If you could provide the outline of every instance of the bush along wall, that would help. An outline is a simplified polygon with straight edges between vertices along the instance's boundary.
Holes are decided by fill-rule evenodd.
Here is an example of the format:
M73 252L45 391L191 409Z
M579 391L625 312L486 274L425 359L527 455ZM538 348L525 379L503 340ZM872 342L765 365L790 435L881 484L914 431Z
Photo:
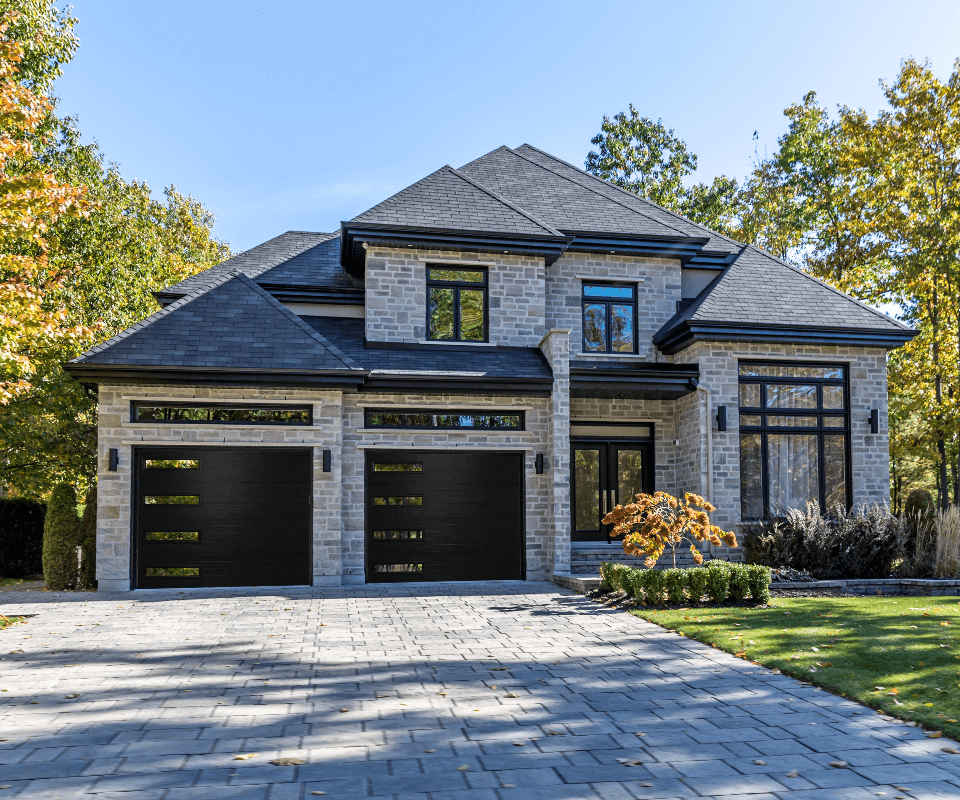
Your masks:
M77 511L77 499L75 489L69 484L61 483L54 488L48 505L43 534L43 570L47 589L55 591L75 588L79 579L78 571L79 519Z
M639 568L617 563L601 564L601 592L623 592L636 601L652 606L661 606L667 603L674 605L707 603L720 604L728 600L736 604L749 601L766 604L770 599L771 570L763 565L746 565L714 560L701 567L662 570Z
M84 512L81 520L79 536L80 542L80 567L79 584L80 588L91 589L96 588L96 540L97 518L97 491L95 487L87 493Z
M1 498L0 503L0 577L9 578L21 578L42 572L43 567L42 559L44 522L46 510L45 504L37 501L20 498Z

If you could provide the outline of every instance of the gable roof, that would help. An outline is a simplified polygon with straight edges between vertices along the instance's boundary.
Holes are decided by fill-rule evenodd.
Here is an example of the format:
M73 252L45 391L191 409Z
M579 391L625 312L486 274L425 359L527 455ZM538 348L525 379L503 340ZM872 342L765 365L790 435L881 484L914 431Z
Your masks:
M356 217L350 222L421 228L434 228L502 234L514 234L563 238L563 234L503 197L450 166L445 166Z
M86 367L131 367L188 370L213 370L237 372L262 370L319 373L341 372L351 373L362 369L353 359L343 353L241 272L226 275L214 286L206 287L173 303L69 362L68 371L82 371Z
M868 346L899 346L917 334L913 329L753 245L742 246L734 261L724 269L691 305L671 318L654 336L653 342L665 353L674 353L696 338L734 338L745 341L757 336L769 341L774 331L779 333L778 339L814 340L819 335L837 335L850 344L858 342Z

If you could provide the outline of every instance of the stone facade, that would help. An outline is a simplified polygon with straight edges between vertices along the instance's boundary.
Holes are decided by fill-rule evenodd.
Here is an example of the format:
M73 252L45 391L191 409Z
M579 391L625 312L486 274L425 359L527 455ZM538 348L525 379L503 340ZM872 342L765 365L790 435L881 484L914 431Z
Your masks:
M638 328L636 332L638 347L637 360L653 361L664 360L652 345L652 337L676 312L677 301L681 299L681 269L679 260L579 253L566 253L547 269L546 292L546 327L570 330L572 358L580 358L582 347L582 318L581 305L583 277L630 283L637 285L638 313ZM590 358L612 358L590 354Z
M882 349L724 342L698 342L677 354L676 363L698 363L700 371L700 385L710 390L713 410L719 405L727 406L727 432L716 431L715 414L711 414L710 425L713 438L713 472L714 494L710 499L718 507L715 522L726 529L740 525L739 427L738 422L739 387L738 363L740 359L810 361L849 365L850 396L852 499L854 503L889 503L886 371L886 353ZM687 397L680 402L680 426L692 431L697 427L694 417L703 413L700 408L694 409ZM871 435L868 419L873 408L880 410L880 433ZM705 452L705 447L692 444L684 449L684 461Z
M365 453L371 448L507 449L524 452L525 467L527 579L541 579L571 570L570 513L570 421L647 422L654 424L654 487L681 496L687 490L707 496L718 508L713 521L727 529L740 525L737 361L742 358L809 360L850 364L852 484L854 503L888 500L886 354L880 349L698 342L672 357L660 354L652 345L652 335L674 314L681 295L680 265L677 260L567 253L547 269L541 258L375 247L366 254L366 335L370 341L415 343L425 339L427 263L485 265L489 276L489 343L496 345L539 347L555 375L551 398L422 394L390 395L331 391L129 386L100 386L98 575L102 589L128 588L130 582L132 450L137 444L308 446L314 448L313 581L318 585L364 582L364 497ZM569 362L581 357L581 285L588 278L636 282L639 306L638 353L632 360L699 364L701 388L673 401L609 400L570 398ZM204 425L162 425L130 422L131 399L224 401L307 402L313 405L314 425L299 427ZM364 429L363 412L366 407L449 408L464 407L525 411L525 431L374 431ZM620 546L590 543L578 561L612 558ZM728 407L728 431L717 432L714 414L718 404ZM871 436L867 419L872 408L880 409L881 433ZM324 474L319 465L323 448L332 451L332 471ZM120 450L119 470L107 471L109 449ZM535 454L546 455L544 475L535 474ZM737 553L715 548L712 555L737 557Z
M536 347L545 332L545 269L543 258L526 258L504 254L492 258L490 254L460 253L414 249L389 249L376 247L367 252L365 287L366 301L366 335L368 340L380 342L418 342L426 340L427 295L426 286L426 271L428 263L454 268L458 265L484 267L488 272L489 324L489 344L508 346Z

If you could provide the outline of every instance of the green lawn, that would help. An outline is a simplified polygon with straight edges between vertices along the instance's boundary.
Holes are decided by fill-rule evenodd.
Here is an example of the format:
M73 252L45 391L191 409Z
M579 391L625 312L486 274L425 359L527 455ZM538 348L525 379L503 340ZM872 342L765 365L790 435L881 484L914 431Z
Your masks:
M11 626L16 623L20 622L24 619L21 617L11 616L9 617L0 615L0 630Z
M23 583L27 580L24 578L0 578L0 585L10 585Z
M676 610L638 609L631 613L739 656L831 690L898 717L914 720L956 738L960 735L960 597L867 597L859 598L774 598L768 608L687 608Z

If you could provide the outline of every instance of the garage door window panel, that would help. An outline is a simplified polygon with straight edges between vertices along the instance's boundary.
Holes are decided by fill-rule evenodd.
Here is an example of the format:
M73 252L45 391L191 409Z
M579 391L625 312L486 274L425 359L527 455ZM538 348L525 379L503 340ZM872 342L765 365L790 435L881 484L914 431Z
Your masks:
M151 403L136 401L131 404L131 421L136 422L144 422L178 424L279 425L312 425L312 406L281 406L238 404L212 404L200 403L187 405L175 403Z
M424 411L416 410L401 412L368 409L365 413L365 427L370 428L461 430L498 430L517 431L525 429L525 418L523 412L464 410L455 409L440 411Z

